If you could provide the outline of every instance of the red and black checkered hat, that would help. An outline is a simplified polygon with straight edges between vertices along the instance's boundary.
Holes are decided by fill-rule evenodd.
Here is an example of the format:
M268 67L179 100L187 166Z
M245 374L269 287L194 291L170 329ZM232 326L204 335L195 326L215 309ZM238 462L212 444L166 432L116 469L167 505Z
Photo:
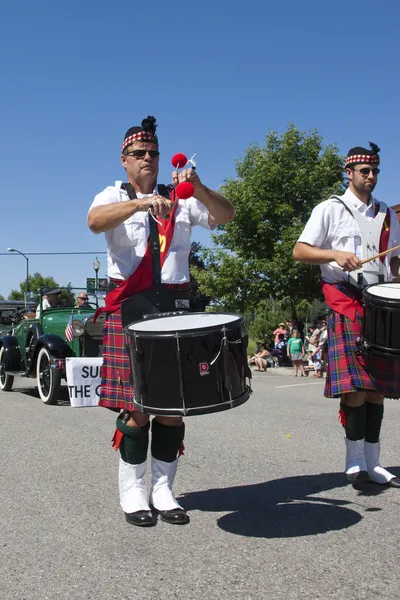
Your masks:
M134 126L127 130L125 134L124 140L122 146L122 152L129 146L135 142L139 141L146 142L150 142L158 145L158 138L156 134L156 120L154 116L149 116L143 120L141 126Z
M369 142L371 149L369 150L362 147L355 147L349 150L346 160L345 166L347 167L352 166L358 164L379 164L380 160L379 155L380 149L375 143Z

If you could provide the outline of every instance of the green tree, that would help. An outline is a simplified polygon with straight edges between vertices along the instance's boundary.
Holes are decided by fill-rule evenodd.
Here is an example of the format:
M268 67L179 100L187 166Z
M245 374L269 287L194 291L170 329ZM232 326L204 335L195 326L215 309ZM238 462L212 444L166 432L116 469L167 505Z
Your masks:
M199 284L192 270L198 269L201 271L205 271L205 264L201 254L202 252L202 245L198 242L192 242L189 257L190 276L191 296L197 299L197 310L204 310L210 301L210 297L201 292L199 288Z
M247 149L243 158L237 162L237 178L226 181L221 190L234 204L236 215L233 221L222 227L213 236L215 249L204 251L203 258L207 269L202 271L195 269L194 274L203 292L215 299L220 308L245 311L257 306L260 301L270 296L277 298L289 297L293 312L300 299L312 300L320 294L317 268L297 263L292 260L292 250L299 235L312 210L318 203L343 189L343 159L338 153L337 146L323 144L322 138L316 131L302 132L291 124L282 136L275 132L268 133L264 147L253 144Z
M56 288L60 286L53 277L40 275L39 271L29 276L29 290L33 297L38 301L40 297L40 289L45 288ZM24 300L24 294L26 291L26 279L19 284L20 290L12 290L9 296L9 300Z

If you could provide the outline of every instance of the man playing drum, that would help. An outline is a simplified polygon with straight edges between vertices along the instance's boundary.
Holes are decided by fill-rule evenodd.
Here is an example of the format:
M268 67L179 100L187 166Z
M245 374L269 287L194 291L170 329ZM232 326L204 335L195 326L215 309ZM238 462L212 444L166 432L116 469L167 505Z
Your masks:
M174 189L157 184L159 164L159 151L155 117L147 117L140 126L132 127L126 132L122 147L121 163L127 174L128 184L117 183L108 187L95 197L88 214L88 226L95 234L105 233L108 251L108 275L113 288L107 296L104 310L107 314L104 331L104 346L100 405L121 412L117 419L117 429L114 439L115 448L120 450L119 475L120 502L128 523L139 526L150 526L156 523L151 510L164 521L174 524L189 523L189 517L173 496L172 486L184 437L184 426L181 417L156 416L152 421L151 458L152 472L150 498L146 491L145 478L150 424L148 415L135 411L129 361L121 319L121 302L147 294L146 299L159 307L161 311L170 310L164 302L151 296L154 285L154 273L158 267L164 299L176 294L186 295L190 281L189 270L190 234L193 226L200 225L207 229L229 222L234 216L234 210L228 199L206 187L193 168L173 173L173 185L189 180L194 186L194 196L184 201L175 199ZM156 243L149 233L153 227L156 218ZM154 252L159 253L159 263L154 262ZM153 249L153 241L159 248ZM165 389L168 394L168 380Z
M391 280L393 276L398 276L400 265L399 250L361 265L361 261L400 244L400 227L395 213L372 196L379 174L379 148L370 142L371 150L360 147L352 148L348 153L345 166L349 184L344 196L333 196L315 207L293 251L293 259L309 264L320 264L322 289L330 312L328 320L328 369L325 388L325 397L341 398L340 417L346 433L346 474L349 482L369 481L400 488L400 479L380 466L380 432L383 415L383 397L396 398L400 397L400 361L379 356L372 359L358 350L357 342L361 336L363 312L362 301L362 289L369 285Z

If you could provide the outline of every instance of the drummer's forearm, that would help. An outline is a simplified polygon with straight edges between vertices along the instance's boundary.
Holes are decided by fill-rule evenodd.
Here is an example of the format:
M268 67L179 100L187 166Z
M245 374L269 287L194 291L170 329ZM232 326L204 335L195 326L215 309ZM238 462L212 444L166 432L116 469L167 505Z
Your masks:
M148 203L136 199L127 201L93 207L89 213L87 221L89 227L93 233L98 234L114 229L120 225L138 211L147 210L148 208Z
M395 277L400 277L400 257L396 256L394 257L392 257L390 261L390 266L392 274Z
M221 194L202 185L201 188L195 191L194 197L205 205L209 212L209 225L222 225L232 221L235 215L234 207L233 206L228 199Z

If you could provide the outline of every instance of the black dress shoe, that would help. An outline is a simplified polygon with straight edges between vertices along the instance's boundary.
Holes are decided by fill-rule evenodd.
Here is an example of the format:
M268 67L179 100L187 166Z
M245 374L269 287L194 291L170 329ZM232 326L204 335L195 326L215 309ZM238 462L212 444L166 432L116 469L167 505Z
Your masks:
M400 478L398 477L394 477L389 481L387 485L390 487L396 488L400 488Z
M348 482L353 483L361 483L369 481L370 479L367 471L359 471L359 472L351 474L346 474Z
M163 511L156 509L152 504L151 506L152 510L160 516L161 520L170 524L180 524L178 525L186 524L190 522L190 518L186 513L184 509L178 508L170 510Z
M125 520L129 523L136 526L143 527L147 527L156 525L156 519L154 519L152 513L149 511L142 510L131 513L125 513Z

